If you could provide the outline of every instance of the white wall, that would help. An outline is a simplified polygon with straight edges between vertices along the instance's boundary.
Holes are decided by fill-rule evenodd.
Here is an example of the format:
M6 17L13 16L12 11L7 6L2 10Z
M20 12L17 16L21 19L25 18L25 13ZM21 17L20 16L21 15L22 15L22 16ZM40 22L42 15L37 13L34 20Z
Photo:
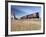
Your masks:
M39 1L43 2L44 1L45 3L45 0L7 0L10 1L33 1L31 2L35 1L33 2L39 2Z
M4 37L5 31L5 19L4 21L5 17L5 1L4 0L0 0L0 37L3 37ZM2 35L3 35L3 36L2 36Z

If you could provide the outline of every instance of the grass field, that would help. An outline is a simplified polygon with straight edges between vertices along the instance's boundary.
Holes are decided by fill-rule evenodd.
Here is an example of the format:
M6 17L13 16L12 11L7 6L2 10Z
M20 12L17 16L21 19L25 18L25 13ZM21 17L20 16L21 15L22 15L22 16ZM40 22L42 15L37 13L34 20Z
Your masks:
M40 30L41 28L41 21L38 19L23 19L19 20L12 20L11 23L11 31L27 31L36 30Z

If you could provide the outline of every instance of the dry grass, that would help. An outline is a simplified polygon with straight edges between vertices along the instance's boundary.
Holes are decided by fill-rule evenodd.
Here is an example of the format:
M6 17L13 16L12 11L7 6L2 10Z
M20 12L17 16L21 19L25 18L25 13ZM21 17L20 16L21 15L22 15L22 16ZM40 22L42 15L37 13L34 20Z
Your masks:
M24 19L22 20L12 20L11 25L11 31L25 31L36 30L40 30L41 26L40 23L41 25L40 20L36 19Z

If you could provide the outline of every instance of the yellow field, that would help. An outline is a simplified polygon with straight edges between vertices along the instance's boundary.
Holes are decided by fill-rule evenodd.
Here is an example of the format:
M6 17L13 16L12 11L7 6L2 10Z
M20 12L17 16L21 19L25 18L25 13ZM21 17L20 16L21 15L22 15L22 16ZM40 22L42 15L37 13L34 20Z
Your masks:
M11 23L11 31L27 31L36 30L40 30L41 28L41 24L40 20L36 19L24 19L22 20L12 20Z

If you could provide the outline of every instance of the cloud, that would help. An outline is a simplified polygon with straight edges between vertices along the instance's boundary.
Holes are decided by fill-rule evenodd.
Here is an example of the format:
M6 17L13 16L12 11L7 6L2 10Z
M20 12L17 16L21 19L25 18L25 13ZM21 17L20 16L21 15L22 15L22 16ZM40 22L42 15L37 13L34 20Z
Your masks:
M19 18L26 15L38 12L40 13L41 11L41 7L39 6L15 6L15 5L11 7L13 12L15 12L15 16L18 18Z

